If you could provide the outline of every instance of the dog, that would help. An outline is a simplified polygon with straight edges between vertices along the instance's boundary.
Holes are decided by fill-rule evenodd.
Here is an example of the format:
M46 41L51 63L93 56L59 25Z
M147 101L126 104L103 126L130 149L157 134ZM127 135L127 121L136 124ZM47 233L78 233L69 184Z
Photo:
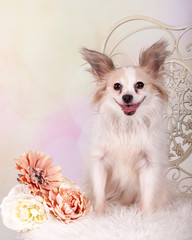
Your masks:
M167 49L168 43L164 40L160 40L140 53L139 60L139 66L131 66L115 67L111 58L104 54L85 48L81 51L83 58L92 66L89 70L93 75L96 82L95 91L93 95L93 102L96 107L96 112L94 117L90 142L90 152L88 162L86 178L87 191L93 203L95 211L104 212L105 208L106 202L118 203L129 206L136 203L144 215L156 211L161 207L168 203L171 195L169 179L167 179L168 163L168 158L167 139L163 115L168 99L168 94L166 89L164 77L165 71L164 64L166 59L170 54Z

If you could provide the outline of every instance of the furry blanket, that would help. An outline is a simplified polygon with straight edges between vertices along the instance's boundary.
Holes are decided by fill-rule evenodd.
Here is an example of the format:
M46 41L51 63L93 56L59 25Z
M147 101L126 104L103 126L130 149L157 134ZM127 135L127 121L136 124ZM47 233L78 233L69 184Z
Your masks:
M109 205L105 214L103 215L97 215L93 213L71 224L66 224L56 221L44 223L40 228L37 228L30 232L19 234L19 239L28 240L101 240L172 240L192 240L192 198L179 198L171 205L153 214L146 216L141 216L141 214L135 206L129 208L124 206L114 205Z

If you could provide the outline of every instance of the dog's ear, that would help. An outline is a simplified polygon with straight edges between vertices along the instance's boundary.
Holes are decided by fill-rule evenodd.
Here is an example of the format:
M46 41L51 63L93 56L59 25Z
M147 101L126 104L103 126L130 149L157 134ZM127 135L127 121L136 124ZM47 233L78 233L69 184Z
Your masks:
M166 50L168 44L167 43L165 40L160 40L144 51L140 54L139 63L139 65L145 69L146 69L147 73L148 73L154 78L158 77L158 74L163 68L164 63L166 58L169 56L170 52Z
M91 71L93 74L95 76L100 79L103 79L107 73L108 73L115 69L112 59L107 56L104 54L100 53L96 51L90 50L86 48L84 48L81 50L81 54L82 54L84 59L90 64L92 68Z

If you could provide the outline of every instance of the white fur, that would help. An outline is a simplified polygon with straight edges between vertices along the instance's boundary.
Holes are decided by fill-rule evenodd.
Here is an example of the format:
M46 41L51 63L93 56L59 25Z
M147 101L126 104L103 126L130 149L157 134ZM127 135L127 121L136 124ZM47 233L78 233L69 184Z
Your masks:
M93 200L94 206L97 211L104 211L106 201L117 201L128 206L133 203L139 203L141 210L145 213L155 211L158 207L163 205L167 201L168 193L168 183L165 175L166 175L168 161L167 150L167 144L163 120L163 113L165 105L163 101L154 89L151 93L147 87L138 95L134 89L134 84L142 79L136 79L135 68L124 68L124 74L116 80L124 86L120 95L116 94L109 85L103 98L94 120L91 143L90 154L88 161L87 179L86 183L90 198ZM125 115L120 106L116 103L122 104L122 96L127 93L133 95L133 105L145 98L134 115L130 116Z
M148 216L142 216L135 205L130 208L114 205L107 206L105 215L100 215L93 213L69 224L65 224L56 220L50 221L50 220L31 231L24 233L20 233L17 239L24 240L101 240L176 240L191 240L192 233L192 229L191 225L192 221L192 199L188 198L189 199L180 198L171 205L168 205L166 208Z

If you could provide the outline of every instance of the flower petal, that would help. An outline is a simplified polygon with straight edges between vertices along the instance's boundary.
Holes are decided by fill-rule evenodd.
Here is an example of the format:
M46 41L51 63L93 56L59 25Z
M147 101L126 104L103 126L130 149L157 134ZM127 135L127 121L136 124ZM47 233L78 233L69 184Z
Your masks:
M57 173L60 173L61 169L61 167L59 166L55 166L53 167L52 167L47 170L47 174L48 176L53 175Z
M36 167L44 169L46 168L47 169L52 163L52 159L48 157L50 156L48 155L44 155L46 156L42 156L40 159L40 162L39 160L36 166Z

